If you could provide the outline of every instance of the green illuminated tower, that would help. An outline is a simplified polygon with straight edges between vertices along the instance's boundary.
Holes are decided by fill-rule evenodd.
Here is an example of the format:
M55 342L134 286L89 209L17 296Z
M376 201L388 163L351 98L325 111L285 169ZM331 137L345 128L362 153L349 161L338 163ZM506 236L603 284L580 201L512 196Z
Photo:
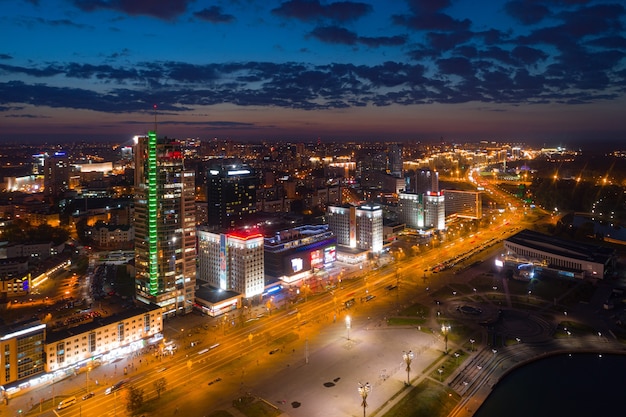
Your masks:
M134 204L136 288L136 296L139 301L163 306L165 315L184 314L191 311L193 307L196 270L195 227L195 173L184 169L183 149L179 142L170 140L158 140L155 132L151 132L146 136L136 138L135 153L135 199Z

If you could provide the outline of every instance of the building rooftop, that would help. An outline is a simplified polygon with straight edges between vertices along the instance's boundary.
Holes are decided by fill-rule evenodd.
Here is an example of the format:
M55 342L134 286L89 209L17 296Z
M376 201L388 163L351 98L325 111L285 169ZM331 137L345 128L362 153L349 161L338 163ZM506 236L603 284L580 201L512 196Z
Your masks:
M241 294L237 292L228 290L221 290L206 284L200 286L195 292L195 297L208 302L214 304L240 296Z
M40 320L35 318L32 318L21 321L8 324L0 324L0 340L4 339L8 335L10 335L23 330L27 330L34 327L42 324Z
M46 343L52 343L80 334L88 332L113 323L119 322L138 315L148 313L160 309L161 307L154 305L148 305L146 304L125 309L118 313L113 314L109 316L97 318L90 322L85 323L72 327L54 331L48 331L46 337Z
M605 264L615 253L614 249L604 247L566 240L525 229L510 237L506 241L542 251L548 252L557 255L587 261Z

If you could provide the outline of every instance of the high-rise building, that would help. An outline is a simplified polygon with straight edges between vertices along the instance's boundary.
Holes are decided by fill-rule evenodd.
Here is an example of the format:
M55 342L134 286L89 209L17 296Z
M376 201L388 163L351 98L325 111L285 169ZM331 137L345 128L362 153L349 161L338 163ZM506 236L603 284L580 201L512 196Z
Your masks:
M185 169L182 147L179 142L165 139L158 140L155 132L150 132L147 136L136 137L135 154L135 240L136 296L139 301L156 304L164 308L164 315L190 312L193 307L196 276L195 195L195 172Z
M337 243L348 247L369 250L374 253L378 253L382 250L383 242L383 217L382 208L378 205L365 204L357 207L353 206L329 206L327 212L329 228L334 232L337 237Z
M416 193L421 194L429 192L439 192L439 180L437 171L423 170L417 170L415 177L415 184L412 190Z
M47 195L56 196L62 195L66 191L69 189L70 175L70 170L69 159L67 153L62 151L58 151L53 154L45 156L43 165L44 175L44 190Z
M262 294L265 287L264 274L264 239L262 234L245 230L239 230L229 233L214 233L199 227L198 232L198 280L205 282L218 289L235 291L247 298Z
M208 172L207 179L208 226L218 229L229 229L243 226L243 222L249 219L252 214L256 213L256 191L259 185L259 180L253 170L246 165L236 164L224 164L212 165Z
M396 144L392 144L389 150L388 156L389 162L389 166L390 174L396 177L402 177L403 169L402 145Z
M0 356L2 363L3 372L0 373L0 386L15 385L16 382L25 381L45 371L46 355L44 348L46 336L46 324L42 323L37 319L29 319L13 324L0 326L0 338L2 345ZM4 400L5 389L0 390L0 400Z
M424 215L423 194L412 193L408 192L402 192L398 194L398 220L403 223L409 228L420 229L424 227Z
M444 192L429 192L424 194L423 198L424 200L424 226L427 228L433 228L437 230L445 230L445 207Z
M455 215L462 218L479 219L482 217L482 208L481 193L478 191L446 190L444 194L445 200L445 216Z

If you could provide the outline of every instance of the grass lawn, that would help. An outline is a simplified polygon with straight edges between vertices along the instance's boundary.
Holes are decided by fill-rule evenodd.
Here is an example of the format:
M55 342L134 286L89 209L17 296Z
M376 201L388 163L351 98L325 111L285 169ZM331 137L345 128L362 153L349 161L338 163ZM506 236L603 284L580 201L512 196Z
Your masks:
M554 336L556 338L561 338L574 336L589 335L597 335L597 330L590 326L578 322L566 321L561 321L557 326Z
M460 398L455 392L442 385L432 381L427 380L413 388L395 405L383 416L388 417L441 417L448 416L451 411L456 405Z
M400 311L398 315L404 317L416 317L423 318L429 315L429 308L422 304L416 303Z
M238 399L233 401L233 406L242 413L248 417L276 417L282 414L280 410L264 401L257 399L253 397L242 397Z

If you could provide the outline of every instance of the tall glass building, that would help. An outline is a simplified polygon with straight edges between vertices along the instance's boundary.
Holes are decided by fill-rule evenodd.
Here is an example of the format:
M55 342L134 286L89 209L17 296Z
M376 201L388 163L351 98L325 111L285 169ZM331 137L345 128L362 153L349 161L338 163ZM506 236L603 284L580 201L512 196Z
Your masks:
M248 166L236 163L229 164L225 161L214 162L208 171L207 180L208 226L218 230L234 229L242 226L256 211L256 193L259 183L256 173Z
M193 308L196 277L195 196L195 171L185 170L182 145L178 141L165 139L158 140L155 132L150 132L147 136L136 137L135 154L135 216L134 220L135 237L136 296L139 301L156 304L164 308L164 315L182 314L190 312Z

